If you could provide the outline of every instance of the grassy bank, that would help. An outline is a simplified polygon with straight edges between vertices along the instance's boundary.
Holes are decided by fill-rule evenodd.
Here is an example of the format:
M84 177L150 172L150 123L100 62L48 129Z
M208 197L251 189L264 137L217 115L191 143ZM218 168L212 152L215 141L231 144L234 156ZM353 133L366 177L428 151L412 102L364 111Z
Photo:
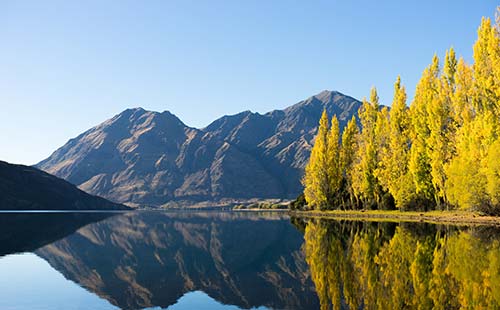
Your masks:
M318 217L336 219L356 219L373 221L414 222L424 222L448 224L456 224L467 225L471 224L484 225L500 225L500 217L489 216L483 215L477 212L465 211L435 211L421 212L390 210L348 210L344 211L340 210L330 210L328 211L290 211L290 214L299 217Z

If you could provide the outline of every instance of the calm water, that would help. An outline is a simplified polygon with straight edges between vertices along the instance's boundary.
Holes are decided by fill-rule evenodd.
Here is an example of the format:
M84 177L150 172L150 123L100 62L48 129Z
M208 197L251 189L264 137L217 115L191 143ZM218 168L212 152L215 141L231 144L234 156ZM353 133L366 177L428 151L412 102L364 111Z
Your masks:
M130 213L0 214L0 309L266 309L491 309L500 308L500 229L493 227L462 227L412 223L384 223L348 221L291 219L285 214L209 212L202 213L180 212L136 212Z

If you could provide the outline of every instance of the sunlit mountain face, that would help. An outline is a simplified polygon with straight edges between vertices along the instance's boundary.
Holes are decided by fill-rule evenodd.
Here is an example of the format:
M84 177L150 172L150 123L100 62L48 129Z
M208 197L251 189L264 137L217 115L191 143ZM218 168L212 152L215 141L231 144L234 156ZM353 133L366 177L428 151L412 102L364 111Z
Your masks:
M239 213L185 213L141 212L118 215L84 227L64 238L38 249L35 253L44 259L65 277L122 309L139 309L151 307L167 307L174 304L187 293L200 291L222 304L233 305L244 309L262 307L277 309L315 309L320 306L302 249L303 237L286 216Z
M38 168L68 181L89 193L114 201L137 207L151 206L156 207L172 204L186 206L201 202L222 203L227 200L244 201L254 198L293 199L302 192L301 178L310 153L322 111L326 110L329 116L336 115L342 129L357 112L361 105L360 101L336 91L323 91L283 110L277 110L262 114L245 111L234 115L224 116L214 121L207 127L198 129L187 126L179 118L167 111L161 112L147 111L141 108L128 109L79 135L54 152L50 157L37 164Z

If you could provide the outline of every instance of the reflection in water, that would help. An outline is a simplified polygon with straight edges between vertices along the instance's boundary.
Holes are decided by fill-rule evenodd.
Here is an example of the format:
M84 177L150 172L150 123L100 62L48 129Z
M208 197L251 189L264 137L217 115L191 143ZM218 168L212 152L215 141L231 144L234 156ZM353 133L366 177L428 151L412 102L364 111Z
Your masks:
M463 227L413 223L386 223L316 219L305 220L278 214L214 212L197 213L187 212L133 212L116 214L0 214L0 255L33 250L37 256L11 255L0 259L0 302L2 308L31 309L16 303L17 299L47 301L48 307L61 301L60 291L83 296L81 308L122 309L165 308L208 307L230 309L242 308L307 309L500 309L500 229L493 227ZM63 276L94 294L82 294L77 286L54 275L55 270L39 267L41 257ZM36 272L43 275L43 281L37 281ZM27 257L37 263L26 265ZM43 282L45 290L38 289ZM7 292L10 298L2 298ZM42 291L47 293L31 295Z
M110 217L115 213L103 212L92 213L82 212L65 212L59 213L55 212L45 213L20 212L18 213L0 213L0 257L9 254L24 252L33 251L45 245L67 236L71 234L81 227Z
M398 225L391 223L353 222L313 219L305 224L305 240L304 249L322 309L477 309L498 309L500 304L500 247L498 229L489 227L463 228L416 223Z
M195 291L187 293L178 300L177 303L169 307L168 306L168 310L191 310L195 309L212 310L238 310L239 308L235 306L229 305L223 305L213 299L202 291ZM262 310L266 308L260 307L258 308L252 308L252 310Z
M303 235L290 224L288 217L279 215L262 215L246 213L220 213L216 212L200 213L135 212L116 216L84 227L63 239L38 249L36 253L67 278L123 309L140 309L150 307L167 307L174 304L187 292L202 291L220 303L246 308L267 307L277 309L317 309L319 304L302 250Z

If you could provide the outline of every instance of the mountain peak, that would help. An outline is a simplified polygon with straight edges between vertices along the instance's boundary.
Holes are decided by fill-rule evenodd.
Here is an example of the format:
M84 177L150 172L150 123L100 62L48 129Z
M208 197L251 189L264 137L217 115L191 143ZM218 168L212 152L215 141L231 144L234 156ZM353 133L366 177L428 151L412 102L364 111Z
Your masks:
M134 108L128 108L113 117L107 121L102 124L107 124L124 123L122 122L131 123L143 123L149 119L151 121L156 120L160 123L166 122L174 124L181 126L187 127L176 115L167 110L161 112L147 110L141 107Z
M341 129L357 111L361 103L355 99L335 91L325 90L283 110L277 110L264 114L247 111L221 117L201 130L188 127L170 111L155 112L137 108L128 109L72 140L55 152L46 160L38 164L38 167L65 179L93 194L97 194L116 201L137 205L162 206L174 201L214 201L218 199L292 198L302 191L301 179L322 111L326 109L329 116L337 115Z
M284 110L286 112L294 111L298 109L302 109L306 107L313 107L317 108L321 107L321 109L325 108L333 103L335 104L335 101L340 100L346 96L336 91L324 90L319 93L301 101L289 107Z
M123 112L127 111L136 112L147 111L144 108L140 107L135 107L131 108L128 108Z
M349 98L354 100L354 98L352 98L341 93L337 91L325 90L324 90L319 93L311 97L311 98L315 98L326 104L332 102L336 101L336 98Z
M102 124L107 124L114 123L120 120L136 119L141 116L147 112L149 112L140 107L135 107L137 108L128 108L117 114L107 121L106 121Z
M115 116L127 116L140 114L144 114L146 112L150 112L148 111L147 111L141 107L136 107L132 108L128 108L124 110L120 113Z
M322 91L315 95L313 96L318 97L320 97L321 96L335 94L333 93L337 93L339 92L335 91L325 89L325 90Z

